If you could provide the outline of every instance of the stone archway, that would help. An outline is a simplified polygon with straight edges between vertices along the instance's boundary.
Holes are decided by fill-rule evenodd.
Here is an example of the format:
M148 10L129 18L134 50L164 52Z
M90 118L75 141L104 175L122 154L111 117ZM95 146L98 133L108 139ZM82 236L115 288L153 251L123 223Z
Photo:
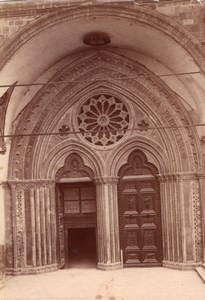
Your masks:
M135 150L145 153L148 160L151 164L156 166L159 172L157 176L160 184L161 211L162 223L163 257L162 265L167 267L181 269L189 269L194 267L200 265L203 258L203 241L201 233L201 222L200 199L199 195L200 191L201 181L200 175L192 172L167 172L169 169L169 164L166 157L157 145L150 145L146 139L141 140L136 137L127 141L126 147L122 147L118 149L113 157L113 162L110 168L112 169L113 173L118 173L129 160L129 156Z
M69 82L58 89L46 86L33 99L23 112L16 130L16 134L22 131L35 134L31 136L18 137L12 143L10 158L10 164L16 167L11 168L9 175L12 192L12 211L18 211L12 221L15 227L15 232L10 225L9 235L14 237L14 251L15 255L11 264L11 272L16 273L35 272L57 268L56 241L56 228L54 204L55 200L55 174L63 166L67 156L75 152L81 156L85 166L93 170L96 186L98 218L99 254L98 268L103 270L120 268L120 252L118 214L117 177L120 167L127 162L128 155L137 148L145 153L149 162L157 166L160 173L160 182L162 205L162 225L164 240L164 265L182 268L188 268L200 264L202 247L199 218L198 213L198 198L199 184L197 176L201 171L203 164L197 134L194 128L184 125L192 123L184 107L179 103L177 98L159 78L148 79L144 76L139 79L119 79L132 70L133 74L150 74L149 70L139 64L112 52L101 50L81 57L76 61L75 65L69 64L59 73L54 76L51 81L63 80ZM122 138L118 138L108 145L106 140L102 145L95 144L95 139L86 139L82 132L78 132L80 115L86 115L80 108L90 106L91 100L96 106L100 98L107 99L117 107L123 108L124 116L120 122L126 126ZM40 234L44 236L45 246L47 242L45 226L36 226L37 238L30 234L31 222L35 224L38 219L44 224L47 217L39 212L40 205L50 205L53 209L50 218L53 230L48 241L53 260L49 260L50 254L46 256L44 244L41 248ZM78 84L69 80L70 73L82 79L91 78L96 79L103 74L113 76L113 82L99 82ZM72 130L69 137L65 136L36 136L37 132L51 132L59 128L66 123ZM147 131L139 126L144 123L149 125L151 131ZM30 243L29 236L32 236L32 249L29 248ZM187 215L186 209L192 210L192 215ZM31 260L28 260L30 253L34 253ZM40 250L36 253L35 243ZM100 125L103 129L104 125L100 119ZM191 234L194 238L194 244L190 238ZM77 71L81 65L81 72ZM110 122L108 117L105 122Z
M100 237L98 268L103 269L115 269L120 267L120 255L117 202L117 177L120 167L127 162L127 158L132 151L138 149L144 152L150 162L157 166L160 173L159 177L161 181L162 217L164 244L164 265L185 268L193 267L201 262L202 240L200 232L201 228L199 210L199 183L198 176L203 168L203 161L197 133L186 110L175 93L170 90L167 85L144 66L109 49L102 49L97 51L87 51L75 54L75 63L69 62L49 80L47 85L36 94L22 113L16 128L17 135L21 132L28 133L33 136L19 136L12 142L10 156L10 165L15 166L9 170L9 181L12 191L12 199L10 213L15 212L12 222L8 227L9 247L14 249L14 254L8 268L14 273L38 272L57 268L56 244L54 198L55 174L63 166L67 156L75 152L81 156L85 165L93 170L96 184L97 196L99 200L97 204L99 212L107 212L99 214L99 226L102 230L98 233ZM95 138L86 137L81 130L85 111L81 111L81 107L91 106L91 99L97 103L100 97L110 99L115 105L123 108L125 125L124 132L121 138L114 138L108 145L106 140L100 145L95 143ZM44 245L35 253L35 244L41 245L40 234L43 234L46 243L45 227L36 226L36 240L30 233L31 221L33 225L40 219L43 225L47 216L41 215L39 209L40 205L49 205L53 209L49 218L53 230L48 241L50 246L49 255L45 256ZM65 123L71 129L68 136L46 135L46 133L59 130ZM107 126L110 118L100 119L101 127ZM28 246L30 241L28 236L32 236L32 252ZM192 210L192 214L188 216L184 208ZM146 124L151 129L147 131L141 125ZM44 132L46 136L37 136L39 132ZM50 253L54 254L54 259L50 260ZM128 77L129 73L133 73L133 79ZM52 82L64 83L54 86ZM190 240L190 236L194 236L194 243ZM27 218L26 210L32 218ZM34 253L29 261L30 253ZM146 75L152 75L150 80ZM109 75L109 80L104 79ZM88 82L88 78L93 82Z
M97 259L96 246L93 242L97 237L93 236L90 246L85 238L89 239L89 231L86 237L84 237L80 230L86 233L85 229L87 230L94 229L93 233L97 231L97 218L96 195L96 191L94 183L94 173L89 167L85 166L81 157L77 153L72 153L67 158L63 167L58 170L56 174L56 201L57 233L57 242L58 264L59 268L63 268L65 265L70 266L71 261L73 258L76 264L76 259L87 264L86 258L90 261L95 258L93 256ZM71 231L73 238L76 233L81 234L81 237L69 240L69 231ZM72 249L72 243L76 244L76 249ZM86 250L87 257L85 254Z
M126 267L158 266L162 265L163 256L162 241L161 207L159 182L157 177L158 171L154 165L148 162L144 153L138 150L131 153L128 158L128 162L119 169L119 187L118 192L120 240L121 248L123 252L123 262Z

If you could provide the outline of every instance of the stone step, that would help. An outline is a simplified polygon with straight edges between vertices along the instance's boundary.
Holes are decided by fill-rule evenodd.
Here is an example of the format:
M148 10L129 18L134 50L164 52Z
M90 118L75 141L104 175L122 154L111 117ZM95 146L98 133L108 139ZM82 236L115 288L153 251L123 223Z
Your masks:
M205 284L205 266L203 265L204 266L196 267L195 269L198 274Z

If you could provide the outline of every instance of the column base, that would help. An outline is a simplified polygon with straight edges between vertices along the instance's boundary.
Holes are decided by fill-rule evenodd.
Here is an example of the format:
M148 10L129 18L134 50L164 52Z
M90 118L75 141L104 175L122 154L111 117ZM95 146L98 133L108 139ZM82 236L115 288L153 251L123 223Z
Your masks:
M0 245L0 288L1 290L4 286L5 276L5 261L4 257L5 259L4 250L4 245Z
M163 261L163 267L170 268L170 269L183 270L192 270L197 267L201 266L202 265L201 261L200 263L189 262L183 263L179 262Z
M42 266L34 267L18 268L6 269L6 275L14 276L23 275L33 275L43 273L50 272L58 270L58 265L56 264L51 265Z
M0 266L0 290L4 287L5 277L4 270L3 266Z
M114 263L98 263L97 269L98 268L100 270L108 271L113 270L121 269L122 267L121 262L118 262Z

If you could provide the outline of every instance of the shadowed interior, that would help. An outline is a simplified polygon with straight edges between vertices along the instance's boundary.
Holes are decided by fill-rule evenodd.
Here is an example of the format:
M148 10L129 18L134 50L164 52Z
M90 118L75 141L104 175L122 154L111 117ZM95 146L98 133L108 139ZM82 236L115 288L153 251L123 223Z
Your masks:
M97 260L96 247L96 235L95 228L71 228L73 229L68 229L68 267L96 267Z

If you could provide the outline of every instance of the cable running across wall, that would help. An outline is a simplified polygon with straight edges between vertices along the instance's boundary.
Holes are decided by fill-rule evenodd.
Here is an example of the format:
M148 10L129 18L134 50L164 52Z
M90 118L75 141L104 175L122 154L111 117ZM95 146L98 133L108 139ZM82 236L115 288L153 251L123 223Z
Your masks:
M75 80L55 82L40 83L42 82L36 83L27 83L17 84L16 83L15 88L17 87L36 86L46 86L58 84L68 83L75 82L73 83L89 82L102 81L107 80L105 81L112 80L123 80L132 79L151 78L162 77L181 76L192 75L202 73L199 71L194 71L192 72L177 73L167 74L163 74L155 75L157 74L149 75L131 76L125 76L118 78L111 78L107 77L90 80ZM12 86L13 85L9 85L5 84L6 85L0 85L0 88L7 88Z
M72 131L68 130L64 133L58 132L38 133L19 134L13 134L15 135L10 134L6 135L0 135L0 138L9 138L20 137L39 136L50 136L54 135L59 136L57 135L64 136L72 134L77 134L94 133L99 131L83 131L85 132L79 131ZM178 126L168 126L150 127L152 126L145 128L131 128L124 130L123 129L117 130L104 130L104 132L112 132L121 131L125 132L136 131L144 132L150 130L156 130L171 129L190 128L197 127L201 127L205 126L205 122L201 124L184 125Z

